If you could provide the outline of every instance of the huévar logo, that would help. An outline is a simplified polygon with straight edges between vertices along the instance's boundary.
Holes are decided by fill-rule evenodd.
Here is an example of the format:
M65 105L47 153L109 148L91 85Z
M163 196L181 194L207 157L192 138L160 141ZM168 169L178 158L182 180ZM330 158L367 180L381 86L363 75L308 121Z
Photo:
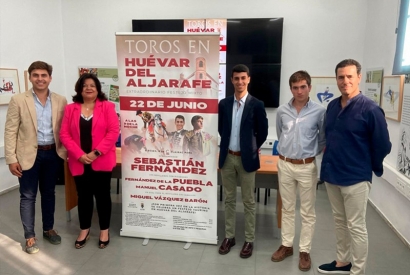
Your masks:
M326 103L330 102L330 101L334 96L334 94L329 91L329 87L326 87L325 91L323 92L321 92L317 93L317 97L320 102L323 103L328 102Z

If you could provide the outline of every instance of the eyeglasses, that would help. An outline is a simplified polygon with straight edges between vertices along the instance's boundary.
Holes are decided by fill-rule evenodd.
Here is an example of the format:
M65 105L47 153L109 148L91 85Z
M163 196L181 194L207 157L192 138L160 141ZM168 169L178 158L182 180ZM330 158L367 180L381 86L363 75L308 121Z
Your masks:
M83 84L83 88L96 88L96 85L92 84L89 85Z

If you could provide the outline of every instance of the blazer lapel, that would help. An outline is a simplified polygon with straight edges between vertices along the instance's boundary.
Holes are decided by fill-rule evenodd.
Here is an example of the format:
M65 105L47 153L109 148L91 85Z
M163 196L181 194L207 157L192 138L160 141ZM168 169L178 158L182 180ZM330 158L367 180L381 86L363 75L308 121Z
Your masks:
M249 113L252 108L252 97L249 93L246 99L244 109L242 115L241 124L240 129L243 129L245 119Z
M92 129L97 129L95 128L96 126L99 118L100 118L102 110L102 106L103 102L97 99L96 102L93 113L92 125Z
M34 99L33 92L33 90L31 89L25 92L25 101L28 109L34 126L36 131L36 133L38 129L36 111Z
M232 124L233 110L234 97L233 95L227 103L228 103L228 121L229 129L233 128L232 127Z
M57 99L54 94L50 91L51 104L52 112L52 125L53 131L55 134L56 130L56 123L58 115L58 105L59 103Z
M75 120L74 121L74 128L78 137L80 137L80 131L79 127L81 115L81 104L79 103L74 103L74 108L71 114L71 119Z

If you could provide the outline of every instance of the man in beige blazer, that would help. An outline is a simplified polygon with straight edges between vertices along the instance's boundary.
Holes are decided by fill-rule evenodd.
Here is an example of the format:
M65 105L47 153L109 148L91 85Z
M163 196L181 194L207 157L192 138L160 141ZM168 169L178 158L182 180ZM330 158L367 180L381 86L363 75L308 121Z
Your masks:
M52 66L42 61L36 61L28 67L29 79L33 88L23 93L12 97L8 108L5 126L5 157L11 173L18 177L20 188L20 213L26 241L26 252L30 254L37 253L39 249L36 243L34 227L35 215L35 205L37 190L40 189L43 227L43 237L53 244L61 244L61 238L53 228L54 222L55 200L55 188L62 159L66 159L66 149L60 144L59 133L65 107L67 103L66 98L50 91L48 87L52 79Z

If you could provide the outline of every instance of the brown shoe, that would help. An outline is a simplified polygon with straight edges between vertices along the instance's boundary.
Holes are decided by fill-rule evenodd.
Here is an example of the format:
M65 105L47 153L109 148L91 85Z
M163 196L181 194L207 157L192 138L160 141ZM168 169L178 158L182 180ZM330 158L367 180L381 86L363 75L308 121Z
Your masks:
M248 258L252 256L253 247L253 243L251 242L245 242L240 253L240 257L243 258Z
M225 238L222 243L219 249L219 254L224 255L230 252L231 246L232 248L235 244L235 238L230 238L232 239L226 238Z
M288 247L281 245L277 251L272 254L271 260L274 262L278 262L282 261L287 257L293 255L293 247Z
M38 252L39 250L39 249L36 243L36 238L33 237L26 240L26 244L25 251L29 254L34 254Z
M305 252L300 252L299 257L299 269L302 271L309 271L311 268L311 259L309 253Z

